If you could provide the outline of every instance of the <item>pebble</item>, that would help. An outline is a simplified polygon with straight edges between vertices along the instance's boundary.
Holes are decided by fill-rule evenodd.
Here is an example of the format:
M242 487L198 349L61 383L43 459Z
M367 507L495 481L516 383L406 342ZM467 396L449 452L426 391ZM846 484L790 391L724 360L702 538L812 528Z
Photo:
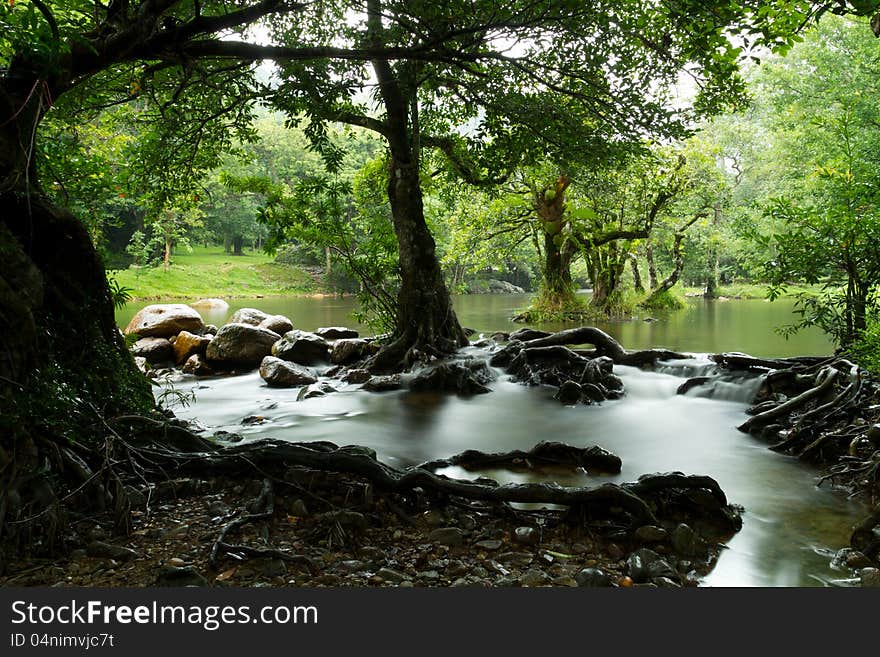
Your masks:
M677 526L670 536L673 549L678 553L684 556L693 557L691 556L704 557L708 554L707 546L704 540L699 536L687 525L682 523Z
M516 528L514 532L514 540L518 543L532 546L537 545L540 541L540 532L533 527L522 526Z
M461 546L464 542L464 534L461 529L454 527L443 527L431 531L427 538L432 542L452 547Z
M298 498L291 505L289 511L290 515L298 517L306 517L309 515L308 510L303 500Z
M534 587L545 586L550 583L551 579L547 574L542 571L535 569L530 569L520 578L519 582L521 586L530 587Z
M132 560L139 555L135 550L125 547L102 542L103 541L93 541L87 545L86 551L88 556L98 558L108 558L123 562Z
M576 585L582 587L608 587L612 586L612 581L606 573L600 569L594 568L584 568L577 573L575 577Z
M157 586L178 587L207 586L208 583L204 576L196 570L193 566L178 567L169 566L160 569L153 585Z
M494 539L490 539L486 540L482 540L475 543L476 547L489 551L494 551L499 549L502 545L502 541Z
M662 541L668 536L668 532L661 527L653 525L645 525L640 527L635 531L634 535L637 540L643 543L652 543Z
M412 588L414 587L414 583L410 580L403 580L399 585L400 588Z
M506 552L496 556L496 561L504 565L515 567L526 567L531 564L533 557L532 553L520 552Z
M860 582L862 587L880 587L880 569L870 567L862 568L859 573Z
M446 517L440 510L429 510L423 515L423 519L429 527L441 527L446 524Z
M389 568L381 568L376 574L376 576L380 577L384 580L396 584L402 584L406 578L402 573Z
M168 562L169 566L180 567L186 565L186 561L178 557L170 558Z

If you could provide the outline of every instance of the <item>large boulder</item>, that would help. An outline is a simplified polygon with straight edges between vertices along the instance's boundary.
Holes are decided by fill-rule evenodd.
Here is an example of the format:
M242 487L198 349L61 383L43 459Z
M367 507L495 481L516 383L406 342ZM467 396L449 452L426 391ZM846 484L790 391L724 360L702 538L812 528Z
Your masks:
M356 331L345 327L322 327L315 330L315 334L329 341L344 339L349 339L358 338L360 334Z
M158 337L169 338L183 331L189 331L193 333L201 333L204 328L204 323L198 312L190 306L183 304L154 304L145 307L135 315L124 330L125 334L138 334L141 338L148 337Z
M379 346L364 339L356 338L350 339L339 339L333 343L330 358L331 363L336 364L349 364L355 362L375 353Z
M259 365L265 356L270 355L273 345L281 338L278 334L263 328L243 323L230 323L222 327L207 347L206 354L208 360L214 363L255 367Z
M509 282L494 279L490 279L487 281L488 293L493 294L518 294L523 293L526 291L521 287Z
M293 325L291 320L285 316L281 315L272 315L267 317L259 323L260 327L268 329L280 335L283 335L293 329Z
M181 331L173 342L174 359L176 363L181 364L186 362L191 355L198 354L205 357L207 347L211 340L210 338L194 334L187 331Z
M228 323L232 324L237 323L247 324L255 326L259 326L264 320L268 318L268 315L262 311L252 308L241 308L233 314Z
M165 338L155 337L149 337L140 339L132 345L131 351L137 357L142 357L151 364L165 363L174 361L174 348L170 341Z
M330 346L327 341L314 333L298 330L293 330L288 332L273 346L271 351L272 355L285 360L301 364L309 365L328 361Z
M260 367L260 375L270 387L292 387L305 386L316 383L317 379L313 371L301 366L272 356L266 356L262 361Z
M205 299L201 299L191 302L189 305L197 309L203 309L207 311L219 312L228 310L229 305L225 300L217 298L209 298Z

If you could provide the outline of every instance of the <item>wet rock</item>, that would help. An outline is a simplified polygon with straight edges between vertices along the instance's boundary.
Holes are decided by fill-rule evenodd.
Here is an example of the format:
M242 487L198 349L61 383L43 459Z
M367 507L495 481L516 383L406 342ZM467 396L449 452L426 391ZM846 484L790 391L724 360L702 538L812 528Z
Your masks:
M189 331L193 333L201 333L204 327L204 322L196 310L185 304L153 304L145 307L134 316L124 330L125 335L138 334L141 338L150 337L160 337L169 338L183 331Z
M676 578L676 571L657 553L647 548L642 548L631 554L626 563L626 569L627 573L635 583L645 583L650 581L657 577L663 577Z
M263 359L271 353L273 345L279 340L280 336L273 332L250 324L240 323L229 323L222 327L206 349L206 356L209 362L252 367L259 366Z
M872 567L862 568L859 573L859 579L862 587L872 587L870 588L880 587L880 569Z
M667 531L661 527L653 525L645 525L638 528L634 533L635 539L642 543L654 543L662 541L666 539L668 535Z
M490 337L493 341L500 342L507 342L510 338L510 334L506 332L494 332Z
M394 374L392 375L371 377L363 386L363 390L373 392L380 392L396 390L400 389L402 386L401 379L399 374Z
M146 375L151 368L150 364L147 362L146 358L139 356L134 356L134 360L137 368L144 374Z
M671 578L666 576L652 578L651 582L657 586L661 588L681 588L681 584L677 581Z
M485 361L479 360L443 362L426 368L420 371L410 383L409 388L414 391L446 392L467 395L487 393L491 391L485 384L494 379L494 375Z
M436 509L431 509L423 514L422 519L429 527L441 527L448 523L444 513Z
M580 384L570 380L564 382L559 388L553 397L565 405L574 405L580 402L582 394L582 389Z
M514 540L518 543L532 546L537 545L540 541L541 536L540 531L533 527L523 526L516 528L514 532Z
M219 330L217 326L213 324L206 324L202 332L203 336L213 337Z
M192 374L196 376L211 376L215 374L214 370L205 360L200 354L194 354L188 358L182 369L183 373Z
M92 541L87 545L86 550L88 556L95 558L101 558L112 559L116 561L123 562L129 561L137 557L138 553L133 549L99 541Z
M363 339L354 338L352 339L338 339L332 346L330 356L331 363L336 364L349 364L363 359L377 351L377 346Z
M330 345L325 339L313 333L299 330L293 330L288 332L272 347L272 355L287 361L308 365L328 362Z
M259 571L264 577L269 578L281 577L287 574L287 568L284 560L277 558L273 559L268 559L256 560L250 564Z
M207 579L192 566L177 567L173 566L168 566L160 569L153 585L160 587L199 587L208 585Z
M708 547L705 541L698 535L687 525L682 523L677 526L670 536L672 546L676 553L688 557L696 557L705 558L708 554Z
M265 328L281 335L285 334L293 329L292 321L284 315L270 315L261 321L258 326Z
M610 577L603 571L597 568L583 568L575 576L575 580L579 587L612 587L613 583Z
M354 573L359 572L365 569L366 565L363 561L359 560L347 560L339 563L338 568L348 573Z
M138 356L143 358L152 365L163 363L171 363L175 362L174 347L168 339L159 337L146 337L138 340L132 345L131 350L134 356Z
M344 327L321 327L315 330L315 334L329 341L348 339L354 339L359 337L359 333L357 331Z
M317 378L312 370L299 365L271 356L265 356L260 365L260 376L270 387L281 387L285 388L310 385L316 383Z
M354 384L359 384L367 382L372 376L368 370L364 369L352 369L345 373L341 380L344 382Z
M464 534L462 530L456 527L445 527L435 529L428 534L428 540L435 543L452 547L461 546L464 542Z
M550 582L552 578L542 571L535 569L528 569L519 580L520 586L529 587L547 586Z
M405 575L392 569L383 567L375 573L385 581L395 584L399 584L406 579Z
M318 397L322 397L338 391L327 383L317 383L301 389L297 396L297 401L301 401Z
M229 320L228 323L241 323L254 326L258 326L269 316L264 312L254 308L241 308L235 312Z
M177 335L173 345L174 361L179 364L185 363L191 355L198 354L205 357L207 347L211 340L201 335L197 335L188 331L183 331Z
M873 424L868 430L866 436L867 440L871 442L875 447L880 447L880 424Z

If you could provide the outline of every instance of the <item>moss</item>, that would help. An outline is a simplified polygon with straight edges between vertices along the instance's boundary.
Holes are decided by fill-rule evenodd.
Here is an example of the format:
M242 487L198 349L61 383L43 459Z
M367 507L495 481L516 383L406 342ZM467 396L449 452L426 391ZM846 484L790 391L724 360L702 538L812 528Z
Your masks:
M677 310L685 308L687 304L684 298L674 289L665 290L655 295L650 295L638 305L641 307L654 310Z

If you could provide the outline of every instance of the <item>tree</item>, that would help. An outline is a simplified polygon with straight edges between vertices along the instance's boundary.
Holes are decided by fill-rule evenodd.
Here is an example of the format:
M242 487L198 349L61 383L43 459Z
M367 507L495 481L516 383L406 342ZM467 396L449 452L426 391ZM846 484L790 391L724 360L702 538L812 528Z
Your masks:
M743 90L736 72L740 49L729 41L729 32L752 27L762 44L787 44L809 5L772 4L772 12L749 3L535 2L458 2L436 3L371 0L340 3L332 16L322 4L304 12L296 24L279 24L275 35L293 47L318 40L349 45L368 44L378 50L410 49L414 56L402 60L372 59L370 72L358 63L295 62L282 66L281 78L286 81L274 99L295 120L308 116L308 132L319 149L325 144L323 121L340 121L374 130L386 140L390 154L388 191L397 238L401 273L396 338L373 362L374 369L398 369L420 358L447 354L465 343L436 255L436 244L425 222L420 176L423 149L435 149L447 156L452 173L476 185L501 180L516 162L554 153L599 152L624 149L648 136L673 137L684 135L692 112L666 104L668 90L685 68L702 86L694 106L701 111L716 108Z

